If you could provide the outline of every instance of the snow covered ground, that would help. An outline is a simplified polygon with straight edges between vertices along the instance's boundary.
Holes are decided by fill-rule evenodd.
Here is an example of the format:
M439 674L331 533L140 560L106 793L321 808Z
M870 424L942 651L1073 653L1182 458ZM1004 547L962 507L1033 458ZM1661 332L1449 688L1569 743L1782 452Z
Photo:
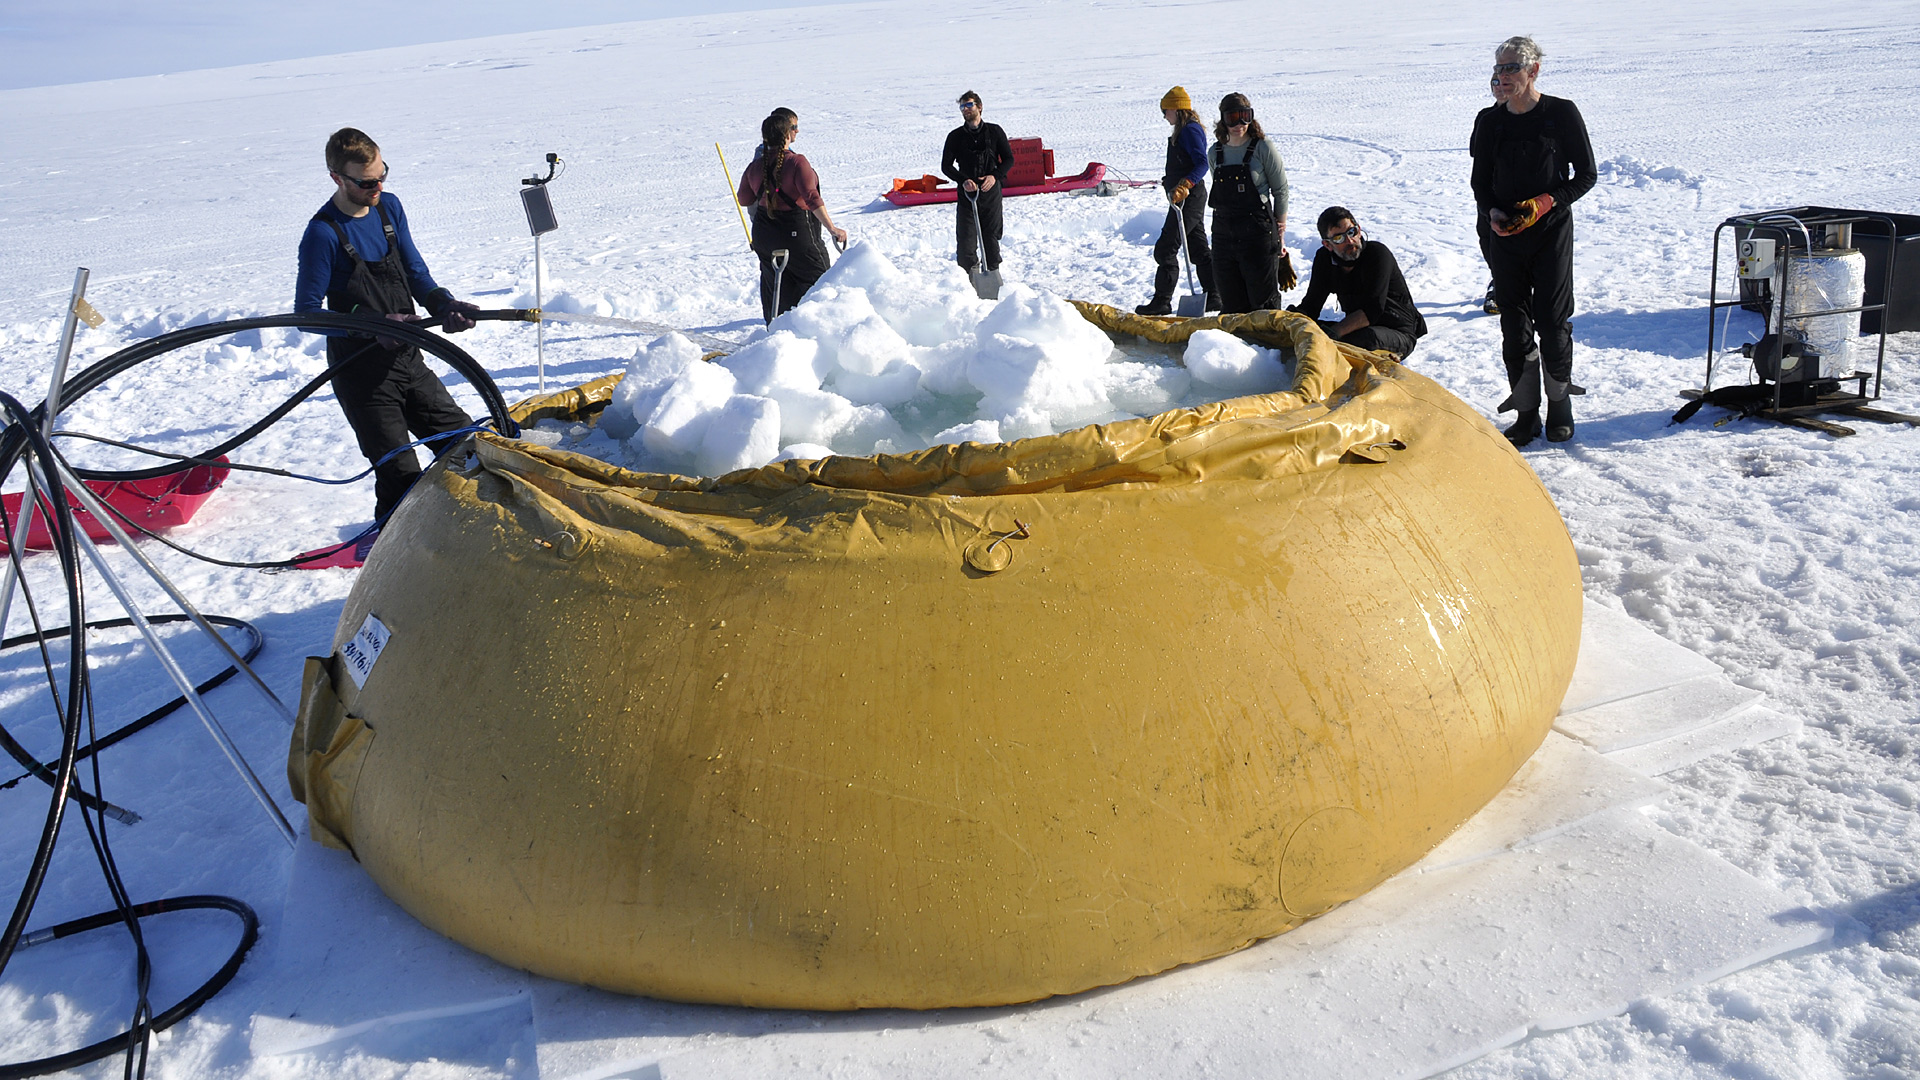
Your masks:
M1732 213L1806 203L1920 213L1920 34L1911 3L1717 5L1629 2L1564 10L1363 0L1338 5L1027 3L992 0L962 10L887 3L809 8L564 30L0 94L0 389L39 401L75 265L94 269L89 295L109 323L81 333L80 364L165 328L290 308L296 237L329 190L319 148L331 129L353 123L380 140L435 276L487 307L532 303L532 249L514 193L548 150L568 162L552 191L563 229L547 238L548 306L742 338L757 322L756 278L712 143L739 169L770 106L792 106L837 221L911 273L934 274L951 255L951 209L896 210L875 198L890 177L930 172L960 89L975 88L1011 135L1044 135L1064 173L1095 159L1140 177L1157 173L1165 131L1154 103L1176 81L1205 103L1245 90L1288 163L1295 252L1310 255L1312 217L1339 201L1397 253L1432 328L1412 362L1484 411L1504 396L1496 324L1477 310L1486 279L1468 221L1466 134L1484 96L1492 42L1529 32L1547 49L1541 87L1581 105L1602 164L1600 185L1576 207L1578 438L1527 453L1568 519L1590 598L1703 655L1807 725L1801 735L1683 768L1651 819L1833 921L1833 942L1634 1006L1623 1015L1519 1042L1459 1069L1472 1078L1573 1076L1890 1077L1920 1075L1920 840L1920 514L1914 430L1866 423L1849 439L1745 422L1667 426L1679 389L1700 383L1713 226ZM248 1026L294 861L189 715L178 715L107 757L108 791L147 819L113 836L135 898L211 890L243 897L263 911L270 937L225 995L157 1045L155 1075L286 1075L286 1061L248 1063ZM152 363L77 404L64 426L196 450L244 425L325 366L311 341L266 332ZM1111 197L1053 196L1009 202L1006 278L1070 297L1128 305L1147 299L1160 197L1149 189ZM9 1060L110 1034L117 1014L98 988L126 983L127 950L103 937L26 952L0 984L0 1041ZM278 558L352 533L368 516L371 491L237 475L178 540L231 559ZM303 654L326 647L350 573L271 575L223 570L154 552L203 609L252 619L269 636L261 673L290 700ZM244 459L329 476L361 467L336 407L322 396L247 449ZM620 369L648 336L573 324L548 329L548 381L576 382ZM211 699L284 806L284 727L237 685ZM84 837L70 829L33 926L107 907ZM536 377L530 328L490 324L460 338L513 398L531 393ZM231 938L219 916L188 915L174 932L194 950L156 941L163 1002L223 958L199 953ZM0 792L0 881L18 881L45 804L31 781ZM150 664L123 648L101 680L103 700L128 717L168 696ZM54 746L52 725L25 706L32 671L8 654L4 722L38 751ZM1920 334L1891 340L1885 391L1891 408L1920 411ZM464 1076L455 1062L418 1063L375 1075ZM1197 1054L1194 1068L1230 1074L1230 1059Z

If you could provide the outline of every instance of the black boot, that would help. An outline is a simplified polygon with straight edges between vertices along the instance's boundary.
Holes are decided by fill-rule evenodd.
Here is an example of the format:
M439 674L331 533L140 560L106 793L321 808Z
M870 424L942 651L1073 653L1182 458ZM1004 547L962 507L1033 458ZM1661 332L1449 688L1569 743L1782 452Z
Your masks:
M1574 436L1575 426L1571 411L1570 396L1564 396L1548 402L1545 434L1548 441L1557 443L1570 440Z
M1506 430L1504 434L1511 444L1516 447L1523 447L1529 444L1540 435L1542 428L1538 408L1519 411L1515 424Z
M1135 310L1137 314L1148 316L1164 316L1173 314L1171 298L1156 296L1153 300L1146 304L1136 306Z

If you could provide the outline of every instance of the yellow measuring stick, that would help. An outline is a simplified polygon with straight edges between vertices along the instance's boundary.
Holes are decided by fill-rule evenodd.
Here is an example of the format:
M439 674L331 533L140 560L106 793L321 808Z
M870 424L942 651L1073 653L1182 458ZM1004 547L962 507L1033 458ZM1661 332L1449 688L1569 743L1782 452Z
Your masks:
M739 215L743 229L751 246L751 233L744 216L744 212L738 204L735 185L731 178L730 170L725 161L724 152L717 141L715 146L723 168L723 175L726 179L729 196L732 200Z

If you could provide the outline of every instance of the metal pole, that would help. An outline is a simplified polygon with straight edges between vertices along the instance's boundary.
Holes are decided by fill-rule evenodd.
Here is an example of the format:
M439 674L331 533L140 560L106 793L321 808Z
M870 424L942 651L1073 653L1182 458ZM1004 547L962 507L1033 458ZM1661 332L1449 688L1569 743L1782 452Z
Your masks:
M543 294L541 236L537 232L534 237L536 248L535 272L536 280L536 309L544 309ZM538 391L544 394L544 320L536 324L538 368Z
M75 532L76 540L89 557L115 597L144 637L169 675L261 806L267 810L274 825L288 844L293 847L297 841L293 828L225 731L214 717L188 677L136 605L92 539L82 529ZM42 489L46 490L45 481L41 480Z
M87 512L103 525L112 537L170 597L199 629L208 636L290 726L295 723L294 713L273 692L221 634L133 541L110 510L81 480L63 459L57 462L61 479Z
M90 272L85 266L77 270L44 406L43 435L51 438L60 406L59 397L77 330L79 314ZM30 484L23 495L20 514L10 541L12 552L24 553L34 511L33 490ZM13 559L9 559L0 575L0 636L4 636L4 630L9 619L16 581ZM77 627L74 632L83 632Z

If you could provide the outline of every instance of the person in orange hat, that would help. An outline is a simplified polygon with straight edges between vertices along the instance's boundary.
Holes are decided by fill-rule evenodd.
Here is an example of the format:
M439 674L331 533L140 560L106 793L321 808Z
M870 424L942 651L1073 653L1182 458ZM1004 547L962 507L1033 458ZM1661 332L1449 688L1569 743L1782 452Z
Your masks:
M1142 315L1171 315L1172 300L1180 275L1181 232L1185 233L1187 251L1206 297L1206 311L1218 310L1219 303L1214 294L1212 259L1205 228L1207 157L1207 132L1186 90L1176 85L1159 101L1163 117L1175 130L1168 138L1166 164L1162 182L1171 206L1153 252L1157 266L1153 300L1134 309Z

